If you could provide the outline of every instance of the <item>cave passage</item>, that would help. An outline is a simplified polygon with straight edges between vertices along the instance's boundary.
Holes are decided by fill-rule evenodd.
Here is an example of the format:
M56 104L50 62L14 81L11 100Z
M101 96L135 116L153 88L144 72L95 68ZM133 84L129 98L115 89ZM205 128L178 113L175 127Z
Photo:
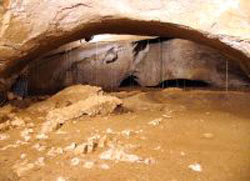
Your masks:
M141 85L136 81L137 77L133 75L131 75L129 76L122 81L120 85L120 87L136 87Z

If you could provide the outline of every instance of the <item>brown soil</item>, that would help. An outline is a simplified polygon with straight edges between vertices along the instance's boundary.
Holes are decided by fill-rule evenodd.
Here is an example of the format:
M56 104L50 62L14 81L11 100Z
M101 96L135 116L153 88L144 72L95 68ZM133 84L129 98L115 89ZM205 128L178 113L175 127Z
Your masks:
M32 114L26 109L16 109L14 114L25 121L25 127L19 126L0 132L1 137L0 146L0 180L45 181L79 181L145 181L149 180L158 181L216 181L250 181L250 92L242 92L234 91L228 92L220 91L171 89L157 90L125 90L118 92L108 93L122 99L124 103L123 108L108 116L86 116L66 122L58 131L54 131L48 134L48 139L36 139L44 118L41 114ZM93 135L107 136L105 147L97 146L89 153L76 154L73 150L66 152L64 148L74 143L79 144L85 141ZM99 155L110 149L111 145L122 147L127 154L140 157L139 161L127 159L123 160L120 156L113 160L102 160ZM31 139L26 139L19 134L29 126L34 132L30 131ZM52 147L58 148L54 155L48 154ZM17 145L7 149L7 145ZM16 143L18 139L24 142Z

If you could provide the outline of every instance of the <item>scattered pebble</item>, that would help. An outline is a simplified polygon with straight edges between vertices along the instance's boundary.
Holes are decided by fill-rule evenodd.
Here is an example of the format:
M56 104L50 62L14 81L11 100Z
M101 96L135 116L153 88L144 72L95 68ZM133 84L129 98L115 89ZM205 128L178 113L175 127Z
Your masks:
M202 170L202 168L200 164L197 163L193 164L192 164L187 167L196 172L201 172Z
M22 159L26 158L27 156L27 154L23 153L22 153L20 157Z
M114 133L112 129L111 128L107 128L106 133L109 134L113 134Z
M171 119L173 117L170 115L164 114L161 116L167 119Z
M36 165L40 166L44 166L46 164L44 162L45 158L43 157L39 157L35 162Z
M85 168L90 169L94 166L95 162L94 164L94 161L85 161L84 166Z
M100 167L102 169L106 170L110 169L109 165L105 164L101 164Z
M43 133L39 134L35 137L39 140L43 140L48 139L48 135L47 135Z
M72 142L74 143L72 143L68 146L64 148L64 151L72 151L77 147L76 143Z
M63 131L59 129L60 130L56 131L56 134L60 135L64 135L68 133L65 131Z
M0 134L0 141L1 141L5 140L9 138L9 135L5 134Z
M63 154L64 151L63 150L61 147L56 147L58 148L52 147L47 153L48 156L52 156L52 157L56 156L60 154Z
M74 166L75 166L79 165L80 161L80 159L76 157L72 158L74 159L71 159L71 165Z
M147 123L150 125L157 126L161 124L159 123L161 123L163 119L161 118L153 120Z
M132 132L131 130L127 129L128 130L124 130L121 132L122 136L129 138L131 136Z
M33 145L33 149L34 147L37 151L41 152L39 151L44 151L46 148L46 146L39 144L41 143L35 143L37 144Z

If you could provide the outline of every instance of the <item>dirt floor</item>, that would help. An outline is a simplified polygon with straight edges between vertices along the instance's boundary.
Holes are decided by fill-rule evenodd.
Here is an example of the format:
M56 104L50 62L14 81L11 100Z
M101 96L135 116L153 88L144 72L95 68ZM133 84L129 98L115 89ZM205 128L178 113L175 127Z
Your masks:
M250 181L250 92L229 91L183 90L176 88L169 89L149 89L145 90L135 89L125 90L108 94L120 98L123 102L123 106L110 115L104 115L90 116L84 115L78 118L68 121L58 129L47 134L40 134L39 131L44 120L44 116L33 112L28 108L15 108L11 106L4 107L8 113L7 119L12 119L11 126L4 127L0 133L0 181L11 180L36 181L147 181ZM6 120L2 119L2 124L6 124Z

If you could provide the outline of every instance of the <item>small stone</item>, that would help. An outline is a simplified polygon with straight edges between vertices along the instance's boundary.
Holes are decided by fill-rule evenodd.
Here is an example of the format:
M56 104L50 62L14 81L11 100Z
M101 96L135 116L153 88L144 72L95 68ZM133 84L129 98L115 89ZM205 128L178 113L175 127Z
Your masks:
M162 116L167 119L171 119L173 117L170 115L165 114L163 115Z
M0 141L1 141L5 140L9 138L9 135L5 134L0 134Z
M80 161L80 159L76 157L72 158L74 159L71 159L71 165L74 166L75 166L79 165Z
M153 120L147 123L150 125L156 126L160 125L161 121L162 123L162 118L160 118L158 119Z
M109 134L113 134L114 133L112 129L111 128L107 128L106 133Z
M52 147L47 153L48 156L52 156L52 157L56 156L60 154L63 154L63 149L59 147L55 148L56 147Z
M84 163L84 167L88 169L91 169L94 165L95 163L92 161L87 161Z
M39 151L44 151L46 148L46 146L44 146L38 143L37 142L34 146L33 144L33 149L34 147L37 151L41 152Z
M40 166L44 166L46 164L44 162L45 158L43 157L39 157L35 162L36 165Z
M103 148L106 146L107 142L107 136L106 135L102 137L101 137L98 144L98 147Z
M123 130L121 133L123 136L129 138L131 136L132 132L131 130Z
M76 143L72 142L74 143L72 143L68 146L64 148L64 151L71 151L75 150L76 146L77 147Z
M185 152L181 151L180 154L181 156L185 156L186 155Z
M212 133L205 133L201 136L204 138L208 139L212 139L214 136L214 134Z
M100 167L102 169L106 170L110 169L109 165L105 164L101 164Z
M200 164L197 163L193 164L192 164L187 167L196 172L201 172L202 170L202 168Z
M48 139L48 135L47 135L43 133L39 134L35 137L39 140L43 140Z
M22 153L20 157L22 159L26 158L27 155L24 153Z

